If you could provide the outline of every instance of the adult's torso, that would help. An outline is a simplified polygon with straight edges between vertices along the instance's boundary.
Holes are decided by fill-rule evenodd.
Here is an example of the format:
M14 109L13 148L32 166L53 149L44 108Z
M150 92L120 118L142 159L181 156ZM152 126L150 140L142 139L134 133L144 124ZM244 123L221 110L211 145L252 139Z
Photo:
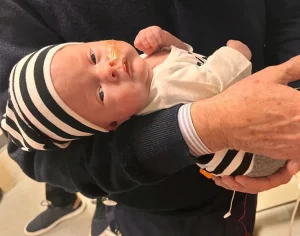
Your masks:
M55 0L49 1L27 0L37 10L36 15L42 18L45 25L58 34L62 42L77 41L92 41L111 38L124 40L132 43L139 30L148 26L157 25L167 30L183 40L193 46L194 50L204 55L210 55L218 48L226 44L227 40L232 39L240 40L249 46L253 55L253 72L264 67L263 51L265 30L265 6L263 0L229 0L225 1L215 0L206 1L202 0L144 0L140 1L132 0ZM115 195L111 197L121 203L141 208L167 210L187 208L200 205L221 194L225 200L231 193L215 186L213 182L200 175L196 166L191 166L171 176L160 183L150 186L144 186L123 194Z
M126 1L120 0L80 0L70 1L72 0L53 1L27 0L38 11L38 15L42 17L46 25L58 34L63 41L89 41L113 38L127 41L132 43L137 33L143 28L153 25L158 25L174 34L186 42L192 45L195 52L200 52L204 55L209 55L218 48L225 45L228 39L236 39L240 40L249 46L253 53L253 57L254 71L263 67L264 63L263 58L263 51L265 28L265 5L264 1L256 0L231 0L225 1L213 0L209 1L199 0L146 0L140 1L130 0Z

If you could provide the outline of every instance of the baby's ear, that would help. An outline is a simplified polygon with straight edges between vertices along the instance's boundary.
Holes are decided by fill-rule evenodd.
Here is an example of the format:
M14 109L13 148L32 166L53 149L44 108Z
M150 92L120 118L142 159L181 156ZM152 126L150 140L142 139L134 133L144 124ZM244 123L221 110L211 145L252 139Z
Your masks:
M111 131L113 130L117 130L116 129L118 126L119 125L117 121L113 121L115 122L111 122L109 125L107 129Z
M130 119L130 117L117 121L111 122L108 128L108 130L116 130L118 126L119 126L126 121Z

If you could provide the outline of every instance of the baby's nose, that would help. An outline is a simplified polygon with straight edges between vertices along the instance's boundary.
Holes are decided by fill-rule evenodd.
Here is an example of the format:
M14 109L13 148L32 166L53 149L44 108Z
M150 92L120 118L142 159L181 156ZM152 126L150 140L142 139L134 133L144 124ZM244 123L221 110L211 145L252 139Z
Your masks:
M122 60L120 58L116 58L114 59L109 62L109 65L113 68L117 70L122 70L123 66Z
M108 61L103 64L105 65L101 65L101 67L99 71L99 77L102 81L103 80L110 82L115 82L118 78L118 74L116 68L115 68L112 66L110 61Z

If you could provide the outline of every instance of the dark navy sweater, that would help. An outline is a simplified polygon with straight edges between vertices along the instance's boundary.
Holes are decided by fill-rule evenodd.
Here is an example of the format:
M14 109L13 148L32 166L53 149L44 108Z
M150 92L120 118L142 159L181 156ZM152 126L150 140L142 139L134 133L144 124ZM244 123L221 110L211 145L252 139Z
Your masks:
M73 41L90 41L114 38L124 40L132 43L139 30L148 26L157 25L169 31L194 47L195 51L208 56L231 39L240 40L249 46L253 55L252 59L254 72L268 65L280 63L300 53L300 0L212 0L208 1L200 0L78 0L0 0L0 115L2 116L6 105L9 73L15 63L25 55L47 45ZM198 173L198 169L189 153L178 126L177 115L179 106L145 116L132 118L113 133L93 136L76 141L67 149L48 152L24 152L9 141L8 152L28 176L36 180L50 183L74 192L78 191L90 197L98 197L108 194L118 202L140 208L165 211L170 210L195 208L208 203L213 199L219 198L227 203L231 193L214 185L213 181L206 179Z

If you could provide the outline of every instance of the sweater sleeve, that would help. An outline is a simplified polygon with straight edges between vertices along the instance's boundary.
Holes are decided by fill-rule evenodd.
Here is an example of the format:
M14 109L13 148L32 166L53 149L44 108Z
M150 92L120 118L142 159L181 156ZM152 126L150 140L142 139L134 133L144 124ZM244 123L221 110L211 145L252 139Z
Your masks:
M63 150L26 152L18 148L9 138L8 150L9 154L20 166L28 176L38 181L47 182L53 185L59 186L73 192L79 191L90 197L97 197L109 193L116 193L128 191L141 185L153 184L162 180L172 174L194 163L182 136L178 124L178 110L180 106L143 117L135 117L121 126L116 132L108 134L102 134L75 141L67 148ZM10 71L15 63L27 54L47 45L63 42L62 38L44 22L42 18L27 1L11 0L1 0L0 5L0 25L1 29L0 38L0 116L4 114L8 96L7 90Z
M114 133L98 135L74 141L70 144L68 148L49 151L39 151L27 152L17 147L14 143L9 140L8 150L9 154L20 166L25 173L30 177L38 181L45 182L64 188L72 192L80 192L91 198L101 196L107 193L114 194L125 192L142 185L146 185L156 183L164 179L170 175L196 162L191 157L178 127L177 115L179 106L167 110L142 117L135 117L124 124Z

